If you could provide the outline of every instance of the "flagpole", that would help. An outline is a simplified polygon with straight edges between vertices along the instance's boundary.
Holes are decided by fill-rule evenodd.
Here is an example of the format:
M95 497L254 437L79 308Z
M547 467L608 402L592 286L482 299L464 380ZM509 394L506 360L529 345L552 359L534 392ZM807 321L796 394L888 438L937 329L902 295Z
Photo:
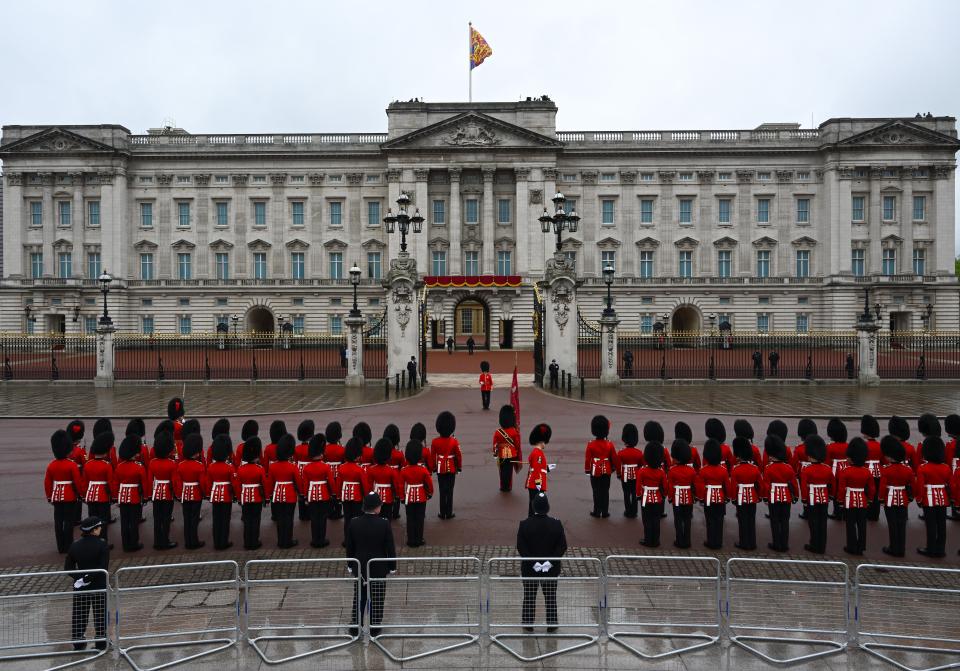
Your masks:
M468 102L472 103L472 69L473 71L472 62L472 22L468 22L468 75Z

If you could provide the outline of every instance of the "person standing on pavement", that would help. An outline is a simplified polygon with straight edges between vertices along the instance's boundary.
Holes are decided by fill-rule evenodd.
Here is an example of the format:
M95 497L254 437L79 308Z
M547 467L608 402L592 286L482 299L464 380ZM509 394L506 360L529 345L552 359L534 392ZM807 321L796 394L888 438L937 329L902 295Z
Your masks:
M567 549L567 543L563 526L559 520L548 516L549 503L545 492L539 492L532 500L533 514L520 522L517 535L517 551L526 561L521 562L521 574L523 581L522 624L526 632L532 632L535 618L537 591L542 591L544 597L547 632L554 633L558 627L557 591L558 583L557 577L561 574L561 563L557 558L564 556Z
M407 364L406 368L407 372L407 383L408 389L412 389L416 388L417 369L417 365L415 356L411 356L410 360Z
M448 336L446 340L446 346L448 354L452 355L454 351L454 346L455 342L452 336Z
M471 357L474 353L475 345L475 341L472 335L467 338L466 343L468 349L468 353Z
M104 521L97 516L90 516L80 522L81 537L72 543L68 549L64 564L64 571L69 571L74 583L71 624L71 638L75 651L85 650L86 646L85 634L91 608L93 611L95 639L94 645L97 650L105 650L107 646L107 618L106 573L101 573L98 569L107 570L109 566L109 547L106 541L100 537Z
M554 389L559 389L559 372L560 368L555 359L552 359L548 367L550 383L550 388L556 390Z
M382 620L386 585L383 580L389 573L396 570L396 561L374 562L372 571L368 573L370 561L376 559L395 559L396 555L394 540L390 523L380 515L381 499L375 492L364 496L362 504L364 514L355 518L346 530L346 553L348 558L357 560L359 564L360 580L355 584L350 634L358 637L369 596L370 606L370 634L375 637L380 634L379 626ZM352 574L356 567L351 563L349 569ZM359 613L356 609L359 600ZM370 583L371 579L377 582Z
M76 520L82 493L85 491L85 483L79 467L76 462L69 458L73 448L70 437L66 431L58 430L51 437L51 444L54 458L47 466L44 482L46 500L53 505L55 534L58 551L62 554L66 552L73 541L73 527Z
M510 405L503 405L499 413L499 427L493 436L493 454L497 463L501 493L512 491L513 472L519 472L522 462L522 440L516 427L516 416L514 407Z
M481 372L478 381L480 386L482 405L483 410L489 410L490 401L493 384L492 374L491 376L489 362L483 360L480 365Z
M462 455L459 440L453 435L456 427L456 419L452 412L443 411L437 417L435 426L439 436L431 442L431 459L436 466L439 500L439 507L438 518L443 519L451 519L456 516L453 512L453 495L456 479L456 475L462 471Z
M591 517L609 518L609 491L611 475L617 468L618 464L615 447L612 442L607 439L610 427L610 421L603 415L597 415L592 418L591 425L591 433L595 438L586 445L584 471L588 474L592 493L593 507L590 513Z

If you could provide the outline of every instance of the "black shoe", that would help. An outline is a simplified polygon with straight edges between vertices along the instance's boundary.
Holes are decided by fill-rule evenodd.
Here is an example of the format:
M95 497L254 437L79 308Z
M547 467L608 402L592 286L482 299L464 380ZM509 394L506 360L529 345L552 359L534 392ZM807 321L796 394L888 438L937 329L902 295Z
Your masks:
M228 549L232 547L234 543L230 542L229 542L221 546L215 546L214 549L219 551Z
M602 518L609 518L610 516L609 512L604 512L599 516Z
M772 543L768 543L767 547L771 550L776 551L781 551L779 548Z
M156 550L165 550L175 548L178 544L175 542L169 542L166 544L155 545L152 547Z
M845 552L852 555L862 555L863 553L858 549L853 549L849 548L846 546L843 547L844 552Z
M124 548L125 553L126 552L135 552L140 550L144 547L143 543L139 543L138 545L130 547L131 548Z
M87 646L86 642L83 642L79 643L74 643L73 646L74 651L80 651L85 650Z
M281 548L286 549L292 548L298 545L298 540L296 539L292 539L288 544L284 544Z
M444 514L440 513L438 513L437 517L440 519L446 519L446 517Z
M456 517L455 513L450 513L447 517L446 519L452 519Z
M99 641L94 644L94 647L98 650L102 651L107 649L107 645L106 641Z
M890 547L883 547L882 550L883 553L892 556L901 558L905 556L903 552L897 552L893 551Z
M204 541L200 541L195 545L191 546L187 546L187 549L197 549L201 548L205 546L205 542Z
M824 550L820 550L809 544L805 544L803 548L809 552L817 554L824 554Z
M592 511L588 514L592 517L598 518L601 516L600 513L599 513L595 511Z

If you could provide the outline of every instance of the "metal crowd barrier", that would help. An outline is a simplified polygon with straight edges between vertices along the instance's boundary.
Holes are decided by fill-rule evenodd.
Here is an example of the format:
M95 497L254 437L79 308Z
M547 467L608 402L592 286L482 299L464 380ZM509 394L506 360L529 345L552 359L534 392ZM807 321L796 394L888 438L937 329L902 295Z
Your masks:
M391 560L375 559L368 563L367 576L383 575L377 578L369 577L368 624L372 640L391 660L401 663L467 646L478 641L481 630L481 601L482 563L476 557L416 557ZM451 644L398 656L383 644L388 639L406 639L403 646L405 650L410 645L408 639L416 639L423 643L432 640L452 640ZM391 565L395 565L395 573L389 573Z
M116 611L115 638L119 652L136 671L155 671L212 654L230 648L237 642L240 630L239 603L240 582L238 564L233 561L211 561L119 568L113 576ZM130 653L153 649L159 663L151 667L141 667ZM163 653L195 645L212 645L216 647L184 657L169 657Z
M905 671L919 671L930 666L912 667L902 660L889 656L886 651L898 651L902 653L921 653L957 657L960 653L960 624L957 617L957 604L960 597L960 569L864 564L857 567L855 577L857 643L862 650ZM940 669L960 667L960 660L934 667Z
M606 625L607 637L644 659L658 659L710 646L718 642L722 626L720 604L720 560L710 557L687 557L610 555L604 559ZM627 642L629 638L660 639L669 644L673 639L689 641L687 645L656 653L647 652Z
M344 647L358 640L359 633L349 633L350 624L355 613L359 612L359 562L354 559L324 559L252 560L246 563L244 573L246 591L244 606L247 641L267 664L274 664L294 660ZM309 641L320 646L306 651L297 650L295 641ZM274 648L280 646L280 656L268 656L267 644Z
M491 641L523 662L535 661L586 647L598 642L603 629L602 613L603 579L601 559L569 557L537 559L538 562L562 563L560 576L552 578L521 577L521 561L533 561L515 558L494 558L487 561L487 627ZM538 591L551 596L557 610L550 614L541 609L542 616L537 618ZM523 647L522 652L510 647L505 641L519 638ZM563 639L578 641L566 647L557 647ZM547 627L546 633L535 631L536 627ZM524 601L528 602L524 613Z
M79 655L81 658L51 667L50 671L88 662L106 653L108 646L107 616L109 600L108 589L78 590L73 586L78 579L102 577L104 586L108 585L107 570L96 569L76 572L56 571L0 575L0 662L53 657L60 658ZM82 644L93 649L73 650L73 644Z
M808 660L843 651L847 648L849 633L849 569L844 562L733 558L728 560L726 569L727 623L731 641L769 662L779 664ZM756 644L782 643L787 647L801 645L827 649L791 657L774 657L757 648Z

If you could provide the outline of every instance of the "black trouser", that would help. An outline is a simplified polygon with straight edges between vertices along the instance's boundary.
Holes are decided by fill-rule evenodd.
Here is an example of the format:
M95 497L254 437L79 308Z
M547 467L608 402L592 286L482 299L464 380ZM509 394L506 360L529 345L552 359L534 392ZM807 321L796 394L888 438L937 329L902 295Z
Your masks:
M450 473L446 474L437 474L438 485L439 507L439 514L441 518L450 518L453 514L453 495L456 478L456 473Z
M770 503L768 506L770 521L773 549L780 551L787 551L789 547L789 524L791 508L792 503Z
M610 474L606 474L598 477L590 476L590 482L593 498L593 513L599 515L609 515L609 500Z
M256 549L260 544L260 531L263 503L246 503L241 505L241 517L243 525L243 544L244 548L249 550Z
M88 503L88 515L98 517L102 522L100 537L109 543L108 538L109 521L111 513L111 505L108 501L104 503Z
M181 503L184 529L184 540L185 548L190 549L194 549L198 547L200 542L198 533L202 501L185 501Z
M487 390L481 390L481 394L482 404L483 409L489 409L491 395L491 391Z
M278 547L283 548L292 546L293 536L293 518L296 506L296 503L272 503L277 517L277 541Z
M301 521L306 521L310 519L310 516L307 503L305 497L300 497L298 500L298 519Z
M682 548L689 548L691 545L691 525L693 508L692 504L686 504L684 505L673 505L673 512L675 531L675 546Z
M644 532L644 545L655 547L659 545L660 541L660 537L661 517L663 512L664 505L661 501L660 503L650 503L641 507L641 513Z
M311 526L311 543L314 545L323 545L326 541L327 523L330 507L330 501L314 501L308 504L308 509Z
M153 543L155 548L165 548L170 545L170 527L173 508L173 501L159 500L153 500Z
M73 530L74 524L77 519L77 513L78 509L75 502L64 502L60 503L53 503L54 517L54 528L57 548L60 553L66 553L73 540Z
M927 536L927 541L926 548L929 553L941 556L945 554L946 529L946 506L924 506L924 513Z
M528 517L534 516L533 507L533 502L540 492L539 490L535 489L528 489L529 500L528 503Z
M885 506L884 511L887 522L889 535L889 549L894 555L903 556L905 552L907 513L907 506Z
M382 621L384 605L386 585L384 581L379 579L371 583L366 578L359 580L359 586L354 582L354 595L351 619L351 624L357 627L362 626L369 597L370 607L370 622L371 628L377 628ZM357 592L358 588L360 592L359 598L360 614L358 619L357 606Z
M845 548L848 552L857 553L862 553L865 548L866 540L866 523L868 515L868 508L848 508L845 513L846 527L846 544Z
M833 502L833 508L832 517L840 520L844 519L844 508L842 502L836 501Z
M344 536L346 539L349 526L353 518L360 516L362 513L362 502L356 501L343 501Z
M334 520L338 520L343 518L343 510L341 501L335 498L331 498L330 503L330 513L328 519Z
M709 548L717 549L723 546L723 531L726 507L724 504L704 505L704 514L706 526L706 543Z
M874 479L875 490L875 494L867 509L867 519L871 521L875 521L879 520L880 508L881 503L879 499L879 485L880 481L878 477Z
M807 505L807 520L810 532L810 540L809 544L813 552L820 553L825 552L827 539L827 519L829 504L827 503Z
M95 646L99 649L105 649L107 645L107 605L106 592L101 590L91 591L74 591L72 603L71 630L71 638L74 642L75 649L83 649L86 645L86 629L92 609L96 640Z
M736 513L738 524L739 537L738 542L740 549L748 550L752 550L756 549L756 518L757 504L755 503L736 505Z
M557 591L558 581L554 578L539 579L523 578L522 625L529 626L534 623L536 610L536 600L538 589L543 592L546 612L546 622L549 627L558 625L557 600Z
M550 389L559 389L559 378L558 374L550 373Z
M512 491L512 482L513 478L514 462L509 459L498 459L498 470L500 485L500 491L507 492Z
M424 523L426 503L408 503L406 507L407 531L407 545L414 545L423 543Z
M124 551L133 551L137 549L140 544L139 533L139 524L142 508L140 503L132 504L119 504L120 516L122 545Z
M212 530L214 549L225 549L229 543L230 529L230 521L232 510L232 503L212 503L211 507L212 517Z
M392 519L399 519L400 517L401 502L398 497L392 505Z
M408 371L407 388L411 390L415 388L416 384L416 372L412 372Z
M624 500L624 515L631 518L637 517L638 511L638 500L636 490L636 480L621 481Z

